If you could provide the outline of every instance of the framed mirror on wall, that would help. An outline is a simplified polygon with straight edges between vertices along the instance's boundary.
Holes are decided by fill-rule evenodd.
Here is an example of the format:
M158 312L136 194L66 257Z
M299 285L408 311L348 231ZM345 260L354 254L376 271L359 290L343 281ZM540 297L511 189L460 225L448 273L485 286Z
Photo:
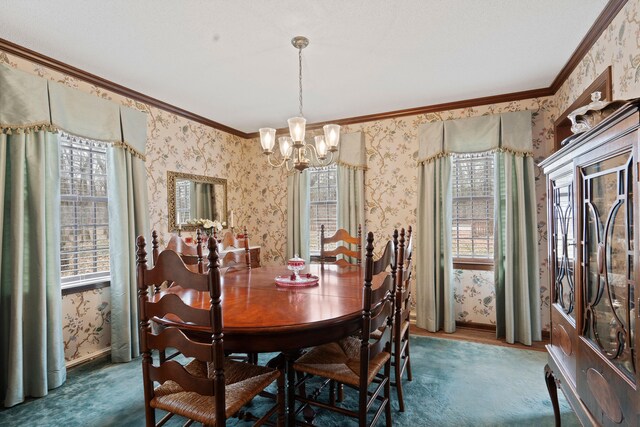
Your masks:
M225 179L179 172L167 171L168 204L168 225L169 231L184 230L195 230L195 226L187 224L189 220L203 218L227 223L227 180Z

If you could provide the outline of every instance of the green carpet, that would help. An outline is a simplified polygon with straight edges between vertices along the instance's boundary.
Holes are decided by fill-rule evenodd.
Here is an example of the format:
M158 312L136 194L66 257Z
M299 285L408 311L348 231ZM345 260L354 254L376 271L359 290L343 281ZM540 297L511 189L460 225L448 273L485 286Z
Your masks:
M392 387L393 426L554 426L552 406L545 386L543 368L546 362L547 353L444 339L421 337L412 337L411 349L414 378L412 382L405 382L405 404L408 410L403 413L398 412L395 391ZM43 398L31 400L12 408L0 410L0 426L144 426L144 418L140 360L125 364L111 364L103 359L69 370L67 383ZM320 426L349 426L358 424L336 414L320 411L315 423ZM560 391L563 427L580 425ZM266 402L259 397L250 407L251 412L258 413ZM346 405L355 401L350 389L345 388ZM227 425L247 426L249 423L231 419ZM166 425L183 425L175 419Z

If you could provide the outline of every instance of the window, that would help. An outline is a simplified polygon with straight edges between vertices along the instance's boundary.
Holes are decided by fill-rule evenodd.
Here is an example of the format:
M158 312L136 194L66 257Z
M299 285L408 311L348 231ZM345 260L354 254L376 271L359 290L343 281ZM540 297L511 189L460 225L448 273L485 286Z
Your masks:
M489 264L493 262L493 233L494 223L493 219L494 197L494 165L493 154L486 153L472 156L454 156L452 162L452 247L454 262L461 263L468 263Z
M337 230L337 168L335 164L331 166L323 168L309 168L310 178L310 255L320 255L320 233L321 225L325 225L325 236L332 236Z
M109 275L109 238L106 159L106 144L99 142L62 135L60 139L61 213L61 274L63 288L78 284L107 279Z
M191 216L191 207L192 203L191 198L191 182L188 180L176 180L176 220L178 224L183 224L192 219Z

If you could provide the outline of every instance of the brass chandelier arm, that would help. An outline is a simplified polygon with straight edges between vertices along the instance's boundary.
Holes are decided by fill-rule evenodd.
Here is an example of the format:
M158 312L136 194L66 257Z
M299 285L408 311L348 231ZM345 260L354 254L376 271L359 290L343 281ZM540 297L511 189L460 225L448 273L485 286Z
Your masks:
M331 164L333 160L334 150L328 151L328 156L324 160L319 157L317 150L315 146L311 144L304 144L306 145L301 149L305 151L305 155L307 155L307 150L313 153L313 156L316 164L312 166L318 166L323 167L327 166ZM311 159L312 156L306 156Z
M271 154L270 152L267 156L268 163L273 167L275 168L279 168L283 166L283 164L286 168L288 172L291 171L292 168L289 163L286 163L291 159L287 158L283 158L278 164L278 161L274 162L275 155Z

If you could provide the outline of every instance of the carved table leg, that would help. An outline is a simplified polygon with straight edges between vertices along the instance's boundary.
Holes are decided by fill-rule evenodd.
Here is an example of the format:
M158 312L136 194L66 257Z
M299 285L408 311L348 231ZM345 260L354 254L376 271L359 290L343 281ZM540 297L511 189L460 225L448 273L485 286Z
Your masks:
M545 380L550 397L552 404L554 412L555 419L555 423L556 427L561 427L561 421L556 381L552 371L548 364L544 368L545 372Z

